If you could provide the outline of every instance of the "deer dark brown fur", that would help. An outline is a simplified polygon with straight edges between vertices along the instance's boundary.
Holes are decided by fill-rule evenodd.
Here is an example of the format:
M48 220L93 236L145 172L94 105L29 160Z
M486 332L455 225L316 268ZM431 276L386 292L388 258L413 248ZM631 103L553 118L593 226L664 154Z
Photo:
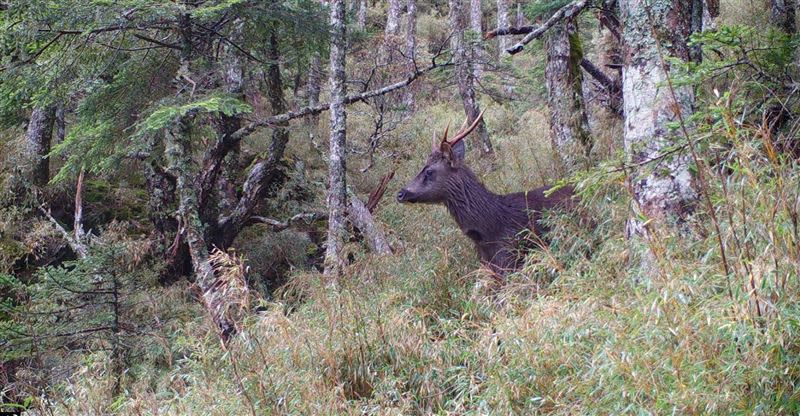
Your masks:
M472 240L475 245L481 261L494 272L500 274L519 269L523 261L520 249L545 244L546 227L539 223L545 210L572 209L576 206L573 189L569 187L563 187L545 196L546 191L552 186L546 186L529 191L502 195L493 193L482 184L464 161L465 150L463 140L475 127L481 118L482 113L468 129L465 125L453 139L447 141L447 128L441 141L437 140L435 133L432 145L432 151L425 166L415 178L397 194L397 200L402 203L444 204L463 233ZM523 233L526 229L531 231L526 237Z

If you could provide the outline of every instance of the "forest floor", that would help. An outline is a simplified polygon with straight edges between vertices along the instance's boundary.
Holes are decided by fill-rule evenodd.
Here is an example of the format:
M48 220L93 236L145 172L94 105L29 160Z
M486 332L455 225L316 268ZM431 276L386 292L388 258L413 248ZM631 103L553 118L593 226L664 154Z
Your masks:
M584 204L596 220L596 227L584 230L568 218L553 218L553 243L549 250L529 253L527 266L499 288L479 266L475 253L443 207L400 205L387 195L376 213L394 243L395 255L378 257L369 254L355 242L349 247L355 258L336 288L324 283L319 273L295 271L271 299L253 298L259 312L248 316L238 334L224 347L184 284L173 284L166 296L171 314L182 317L165 326L161 335L147 338L149 355L128 370L129 385L116 396L111 409L126 414L546 414L771 414L798 410L798 393L790 389L800 370L796 364L800 311L792 301L753 294L745 282L734 282L732 295L717 262L713 235L692 242L664 231L657 239L660 272L655 279L630 266L643 248L632 246L623 235L628 209L619 173L582 180ZM482 160L475 150L467 158L489 188L502 193L539 186L554 180L544 113L494 106L485 115L497 148L494 160ZM398 169L388 195L418 172L428 153L429 126L441 126L461 116L443 103L418 112L398 130L386 151L396 153L397 158L381 158L367 175L353 174L353 185L364 194L385 171ZM113 377L102 352L86 358L82 368L53 400L72 414L105 413ZM769 267L760 258L754 258L753 267ZM265 259L246 258L253 265ZM347 132L357 138L357 127ZM755 317L755 301L761 309Z

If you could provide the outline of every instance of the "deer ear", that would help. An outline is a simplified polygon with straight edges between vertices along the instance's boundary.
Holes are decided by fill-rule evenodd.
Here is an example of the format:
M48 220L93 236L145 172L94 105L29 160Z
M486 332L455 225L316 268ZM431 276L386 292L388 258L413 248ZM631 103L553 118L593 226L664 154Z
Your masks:
M463 160L465 156L465 145L463 141L460 141L452 145L447 142L442 143L441 150L445 155L452 165L453 164Z

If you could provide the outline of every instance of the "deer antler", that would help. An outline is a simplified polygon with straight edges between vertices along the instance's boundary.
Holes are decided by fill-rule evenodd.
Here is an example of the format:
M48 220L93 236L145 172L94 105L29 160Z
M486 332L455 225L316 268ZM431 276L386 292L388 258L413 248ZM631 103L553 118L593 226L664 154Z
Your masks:
M449 122L447 128L445 129L445 133L442 139L440 144L440 148L446 143L452 146L459 142L471 133L478 125L481 121L485 110L484 109L476 118L471 125L467 129L468 117L464 122L458 132L451 140L447 140L447 134L449 127Z

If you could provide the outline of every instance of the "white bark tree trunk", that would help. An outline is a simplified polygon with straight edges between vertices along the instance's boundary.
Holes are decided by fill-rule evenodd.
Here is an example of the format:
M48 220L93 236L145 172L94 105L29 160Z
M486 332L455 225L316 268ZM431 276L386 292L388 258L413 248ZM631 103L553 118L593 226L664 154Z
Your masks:
M682 226L692 213L698 197L687 151L668 155L664 153L685 139L667 125L679 121L679 113L685 120L691 115L694 98L692 87L674 87L674 97L667 85L668 69L661 60L662 55L674 56L684 60L689 60L688 37L691 31L691 3L675 0L620 0L623 28L623 45L626 58L623 73L623 95L625 119L624 144L629 163L633 166L629 179L634 201L627 227L627 234L631 239L646 238L650 235L648 220L671 223ZM653 252L642 260L645 272L657 272ZM661 28L662 38L655 38L653 28Z
M406 40L406 54L408 61L408 72L413 74L416 70L416 63L415 65L417 43L416 39L417 19L417 9L416 0L407 0L407 17ZM413 86L410 86L406 89L404 101L409 110L413 110L415 103L414 90Z
M357 21L356 25L359 30L364 30L366 26L367 12L367 0L359 0L359 6L357 14Z
M465 113L470 123L475 120L480 113L480 109L477 102L474 89L473 68L470 61L464 37L466 26L464 17L463 0L449 0L450 12L450 21L454 32L451 41L451 45L453 52L453 58L459 91L464 107ZM493 147L488 135L485 122L481 121L477 128L477 132L484 155L493 153Z
M400 0L388 0L387 20L386 21L385 34L387 37L392 36L396 36L399 34L400 26L400 17L401 5Z
M583 77L580 65L582 57L576 24L570 19L553 26L545 37L547 60L545 71L550 115L550 130L553 149L562 163L563 173L568 174L580 167L586 167L592 144L583 98Z
M497 10L497 29L510 27L509 10L509 0L496 0ZM498 43L499 55L503 56L504 52L511 44L511 38L508 36L498 36Z
M330 21L332 29L330 53L330 85L331 91L329 161L329 186L327 201L329 214L328 221L328 232L324 265L324 275L330 279L335 279L342 275L344 267L343 248L346 238L345 217L347 204L346 177L346 113L345 108L346 86L345 64L346 60L346 48L345 9L343 0L332 0L331 7Z
M470 0L470 28L476 35L480 37L483 31L482 28L483 21L482 16L482 0ZM481 42L476 42L473 46L473 72L475 79L480 79L482 72L482 65L484 60L485 60L483 47Z
M379 255L387 255L393 253L382 229L376 224L372 215L361 200L353 192L348 190L349 205L347 211L348 217L352 225L360 230L367 244L371 251Z

